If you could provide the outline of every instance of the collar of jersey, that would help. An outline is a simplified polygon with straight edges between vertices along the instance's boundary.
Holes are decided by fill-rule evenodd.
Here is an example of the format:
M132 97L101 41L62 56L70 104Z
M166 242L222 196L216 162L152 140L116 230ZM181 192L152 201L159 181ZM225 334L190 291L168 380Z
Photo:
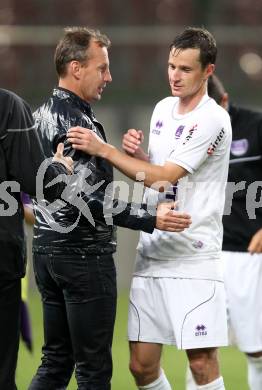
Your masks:
M175 98L176 100L174 103L172 111L172 117L177 120L183 119L191 115L197 110L200 108L210 100L210 98L207 93L202 97L202 98L198 104L194 109L189 112L185 114L179 114L176 112L178 105L179 99Z

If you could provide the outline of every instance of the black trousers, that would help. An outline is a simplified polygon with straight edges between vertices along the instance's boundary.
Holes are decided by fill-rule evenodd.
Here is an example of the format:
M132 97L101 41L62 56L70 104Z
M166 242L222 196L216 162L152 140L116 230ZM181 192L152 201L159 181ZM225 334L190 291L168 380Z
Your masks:
M111 349L116 310L116 272L112 255L94 256L71 253L61 254L50 254L34 253L34 268L36 280L43 301L44 331L44 345L42 349L42 363L31 383L29 390L61 390L66 389L71 377L74 367L79 390L110 390L110 383L112 375L112 362Z
M20 327L21 293L21 279L16 279L14 280L1 280L0 283L0 389L7 390L12 390L16 389L15 380L15 374L19 344Z

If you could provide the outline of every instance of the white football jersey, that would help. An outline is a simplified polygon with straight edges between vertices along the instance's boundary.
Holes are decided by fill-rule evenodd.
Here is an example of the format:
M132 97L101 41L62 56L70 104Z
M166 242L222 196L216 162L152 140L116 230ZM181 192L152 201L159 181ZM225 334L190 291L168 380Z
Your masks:
M229 155L232 134L229 114L206 94L195 109L184 115L177 114L178 98L174 97L168 97L159 102L156 106L151 119L149 143L149 154L151 163L161 165L170 162L178 165L188 170L188 175L181 179L165 193L160 193L150 188L145 190L145 202L151 204L173 197L179 202L179 210L184 211L191 215L192 221L191 227L180 233L165 232L155 229L153 234L141 232L138 247L138 253L135 271L135 275L162 277L188 277L221 280L220 263L219 262L223 235L222 220L228 171Z

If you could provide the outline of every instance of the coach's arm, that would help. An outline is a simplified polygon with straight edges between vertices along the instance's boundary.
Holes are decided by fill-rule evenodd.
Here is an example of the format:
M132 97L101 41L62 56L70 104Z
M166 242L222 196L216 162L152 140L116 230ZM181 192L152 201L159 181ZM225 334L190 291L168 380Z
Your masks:
M101 139L91 130L80 127L75 127L70 129L67 136L74 149L80 150L92 155L98 156L107 160L114 166L127 176L134 180L137 178L137 174L142 173L144 174L144 182L145 186L155 188L159 191L163 191L168 185L176 183L179 179L188 174L188 171L182 167L176 164L167 161L163 166L150 164L149 162L136 159L120 151L112 145L106 143Z

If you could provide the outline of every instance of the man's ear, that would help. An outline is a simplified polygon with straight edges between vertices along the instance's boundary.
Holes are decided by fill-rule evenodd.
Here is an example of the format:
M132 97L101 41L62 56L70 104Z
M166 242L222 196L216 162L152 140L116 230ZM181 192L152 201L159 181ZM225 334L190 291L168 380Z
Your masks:
M215 65L213 64L208 64L205 71L206 79L207 79L214 73L215 69Z
M72 60L68 65L68 74L69 74L73 77L79 80L81 74L81 70L82 66L80 62L75 60Z

